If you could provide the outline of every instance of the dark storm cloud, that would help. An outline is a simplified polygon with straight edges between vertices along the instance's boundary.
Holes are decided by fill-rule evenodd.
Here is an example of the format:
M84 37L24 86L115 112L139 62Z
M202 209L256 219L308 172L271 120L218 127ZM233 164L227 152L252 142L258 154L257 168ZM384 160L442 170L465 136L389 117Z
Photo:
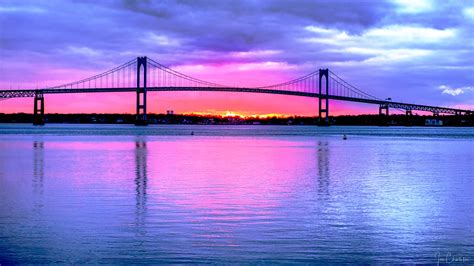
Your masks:
M179 0L175 1L3 1L0 5L0 24L1 28L0 45L2 76L16 77L20 68L26 73L36 71L38 65L70 68L101 69L119 64L139 55L148 55L168 65L241 63L280 62L299 67L298 73L304 73L319 67L330 67L351 80L379 95L390 95L401 98L405 95L413 95L426 102L473 104L472 93L468 92L454 96L443 94L436 88L445 84L454 87L468 87L473 85L473 15L467 2L439 1L379 1L334 1L286 0L260 1L252 0L230 1ZM5 67L7 61L12 62L13 67ZM406 88L416 86L416 90ZM406 80L408 73L411 81Z
M322 25L329 27L343 28L350 31L359 31L378 22L382 14L389 11L390 4L386 4L379 1L374 1L369 5L364 5L350 1L281 1L162 1L158 2L124 1L122 7L127 10L152 17L154 24L143 23L154 29L158 28L164 32L178 33L189 40L186 44L199 49L206 49L228 51L240 50L244 51L264 46L277 47L284 47L292 45L295 37L301 34L301 30L304 26L312 24ZM345 8L341 9L342 4Z

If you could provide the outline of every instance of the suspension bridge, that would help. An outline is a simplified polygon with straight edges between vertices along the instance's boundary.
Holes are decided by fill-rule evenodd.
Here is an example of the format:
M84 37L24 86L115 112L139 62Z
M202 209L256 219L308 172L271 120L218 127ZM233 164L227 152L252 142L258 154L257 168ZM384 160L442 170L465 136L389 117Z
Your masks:
M413 104L380 99L361 90L350 84L328 69L321 69L296 79L286 82L268 86L254 87L227 86L198 79L179 72L167 67L152 59L145 57L139 57L124 64L103 73L81 80L57 86L37 89L0 90L0 99L6 99L24 97L34 97L34 125L44 125L45 94L86 93L99 93L136 92L136 125L147 125L147 91L189 91L234 92L274 94L319 98L319 125L329 125L329 100L333 100L364 103L378 105L380 116L389 116L389 108L395 108L404 111L407 116L411 116L413 111L423 111L432 112L435 117L440 114L465 115L471 115L474 111L453 108Z

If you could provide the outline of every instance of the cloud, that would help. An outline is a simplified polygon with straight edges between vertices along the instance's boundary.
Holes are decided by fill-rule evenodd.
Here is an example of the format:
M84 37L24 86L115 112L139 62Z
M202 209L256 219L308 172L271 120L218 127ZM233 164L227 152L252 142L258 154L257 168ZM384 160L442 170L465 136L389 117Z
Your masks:
M431 11L433 8L433 3L429 0L415 0L417 1L409 0L393 0L393 1L398 7L397 6L397 11L403 13L419 13Z
M35 13L42 13L46 12L46 10L42 8L34 6L0 6L0 13L15 12Z
M67 52L79 55L90 56L98 56L102 54L102 52L97 50L92 49L88 47L82 47L70 46L66 49L66 53Z
M230 55L234 57L241 58L247 58L264 57L277 55L283 52L280 50L250 50L252 51L236 52L231 52Z
M467 7L469 8L464 8L463 11L464 16L469 19L474 20L474 7Z
M408 61L423 57L431 54L431 51L427 50L419 49L389 49L387 50L380 50L376 53L372 54L373 56L367 59L363 60L363 63L376 64L385 64L404 61Z
M467 87L453 88L449 86L445 85L442 85L437 88L441 90L442 90L442 94L448 94L453 96L457 96L465 93L474 91L474 87Z
M235 68L239 71L264 70L274 69L279 70L284 70L297 68L297 66L291 65L284 62L279 62L267 61L265 62L251 63L243 64L239 64L237 68Z
M439 43L451 38L455 37L456 31L453 29L446 29L442 30L417 26L401 25L389 25L382 27L369 29L357 35L352 35L342 30L322 28L315 26L308 26L304 28L311 33L316 33L316 36L312 36L307 38L303 38L303 41L317 43L322 43L342 46L351 45L356 45L364 47L397 47L410 45L414 44L418 45L427 43L428 44Z
M371 29L364 33L362 37L378 41L390 41L392 45L402 44L407 43L433 43L440 42L455 36L455 29L438 29L425 27L406 25L391 25L381 28Z
M152 32L148 32L145 38L142 39L144 42L156 45L165 46L176 46L180 45L179 41L175 39L169 38L168 36L164 35L158 35Z
M311 43L319 45L322 44L327 46L326 51L338 54L342 54L357 55L351 60L345 60L341 62L335 62L336 65L377 65L405 62L412 60L417 60L432 55L436 52L432 44L441 44L446 40L456 37L456 31L452 29L441 30L416 26L387 25L387 26L369 29L358 34L351 34L345 31L314 26L306 26L304 29L313 34L300 40L303 42ZM418 37L423 35L423 39Z

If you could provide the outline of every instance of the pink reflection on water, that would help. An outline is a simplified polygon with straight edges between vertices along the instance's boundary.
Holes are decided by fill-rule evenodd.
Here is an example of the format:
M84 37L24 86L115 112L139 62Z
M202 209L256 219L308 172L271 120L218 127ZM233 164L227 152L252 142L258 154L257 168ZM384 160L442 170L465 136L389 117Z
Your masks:
M234 137L172 136L142 137L127 136L120 140L95 141L92 136L76 141L51 141L46 144L49 161L60 161L62 165L46 162L51 168L45 172L54 173L57 181L68 187L62 190L80 194L84 191L88 191L90 199L99 198L115 199L119 202L128 202L135 217L133 223L140 235L147 235L147 226L158 222L159 226L182 227L188 228L192 241L192 246L239 246L237 239L243 235L251 237L252 233L241 233L274 223L281 219L287 219L287 206L297 195L302 193L317 174L317 155L316 142L309 139L288 140L284 138L260 137ZM83 169L87 169L85 175Z
M279 207L282 196L290 197L298 183L297 177L310 165L315 166L317 160L313 141L294 141L271 138L210 137L179 137L131 137L124 141L103 141L97 142L92 139L77 141L51 141L47 143L48 152L60 159L63 171L74 172L68 179L75 187L98 182L109 184L127 182L134 179L137 171L146 172L150 193L181 207L208 213L224 214L226 210L243 211L250 207L260 210L262 214L273 208ZM92 178L79 175L80 169L96 168L97 175ZM278 147L279 153L275 153L275 147ZM141 165L136 165L138 159Z
M146 203L152 210L165 201L171 212L186 213L180 217L184 223L189 223L193 225L194 246L206 245L229 246L236 246L235 239L237 233L251 226L262 225L274 222L274 218L280 215L279 210L284 208L286 201L291 201L292 196L302 190L299 186L305 184L299 178L304 175L308 165L315 165L314 150L309 142L295 141L287 141L279 139L265 138L195 137L191 138L181 138L177 141L151 141L147 143L148 155L148 195L152 195ZM278 147L279 153L275 153L275 147ZM220 236L217 240L214 235Z
M178 142L148 142L149 155L148 162L150 170L149 175L151 186L160 190L162 195L173 195L173 201L178 205L193 209L220 211L227 209L246 208L250 206L266 209L278 206L279 202L272 200L275 195L289 195L296 182L294 173L308 160L306 156L308 151L305 147L298 149L293 148L297 143L289 141L253 138L223 138L219 139L202 137L182 139ZM279 146L282 153L274 153L274 146Z

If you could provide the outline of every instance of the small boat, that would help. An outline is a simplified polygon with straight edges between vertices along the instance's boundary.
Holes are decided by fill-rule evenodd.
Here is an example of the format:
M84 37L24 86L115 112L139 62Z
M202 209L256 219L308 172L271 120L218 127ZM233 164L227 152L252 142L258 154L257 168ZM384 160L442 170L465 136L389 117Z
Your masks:
M347 137L345 133L343 136L343 140L347 140Z

